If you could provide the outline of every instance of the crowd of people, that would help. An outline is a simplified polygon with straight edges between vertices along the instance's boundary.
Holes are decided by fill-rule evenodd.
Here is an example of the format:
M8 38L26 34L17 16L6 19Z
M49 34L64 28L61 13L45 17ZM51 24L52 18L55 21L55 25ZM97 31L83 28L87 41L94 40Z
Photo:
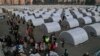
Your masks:
M8 17L7 23L9 26L9 34L4 37L6 38L0 39L0 40L3 44L2 43L3 49L5 56L30 56L28 55L32 56L32 54L38 54L38 56L42 56L38 53L44 53L41 55L46 56L51 50L54 51L58 46L57 40L54 33L49 36L44 35L42 38L43 38L42 41L35 41L34 37L34 33L32 32L34 32L34 28L35 28L31 23L27 23L23 20L21 19L20 21L19 19L12 16L12 18ZM20 31L19 32L20 26L20 24L26 24L27 26L27 27L26 31L25 36L24 36L19 33Z

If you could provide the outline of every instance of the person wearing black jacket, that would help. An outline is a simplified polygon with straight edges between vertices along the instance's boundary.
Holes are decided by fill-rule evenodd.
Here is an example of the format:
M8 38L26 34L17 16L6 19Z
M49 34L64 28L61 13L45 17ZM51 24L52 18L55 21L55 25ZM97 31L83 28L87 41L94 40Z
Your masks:
M70 56L68 54L68 50L66 49L65 48L64 56Z
M8 34L5 40L5 42L6 42L8 47L10 47L12 43L12 42L11 38Z

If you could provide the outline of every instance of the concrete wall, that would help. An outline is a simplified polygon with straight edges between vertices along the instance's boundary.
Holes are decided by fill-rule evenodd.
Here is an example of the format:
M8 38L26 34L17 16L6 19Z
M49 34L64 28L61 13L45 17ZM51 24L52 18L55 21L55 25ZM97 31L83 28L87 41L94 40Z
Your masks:
M25 5L25 0L19 0L19 4L21 5Z
M26 4L28 2L28 4L32 5L33 1L35 1L35 0L0 0L0 5L4 4L4 5L8 5L8 4L15 4L15 5L19 5L20 4L20 5L23 5ZM86 0L80 0L79 2L78 0L75 0L76 2L74 2L73 4L85 4L85 2ZM72 2L73 0L57 0L58 2L62 2L67 4L68 2ZM96 0L96 4L100 4L100 0ZM44 2L49 0L41 0L41 2ZM36 0L36 1L38 1L38 0ZM38 2L37 2L38 5ZM72 3L69 3L72 4ZM53 1L55 1L53 0ZM39 0L40 1L40 0ZM48 2L47 3L48 3ZM67 2L67 3L66 2Z
M34 9L37 8L37 9L44 8L60 8L73 7L94 7L96 6L92 6L88 5L90 6L82 5L66 5L68 6L64 5L19 5L21 6L17 5L12 5L14 6L0 6L0 8L5 8L10 9L19 8L19 9L23 8L21 9L26 8Z

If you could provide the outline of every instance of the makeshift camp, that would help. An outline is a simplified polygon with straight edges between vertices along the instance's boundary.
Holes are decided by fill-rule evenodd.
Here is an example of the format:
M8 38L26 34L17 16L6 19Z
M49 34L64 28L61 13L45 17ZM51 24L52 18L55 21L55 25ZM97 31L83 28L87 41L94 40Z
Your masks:
M87 32L89 36L100 36L100 23L96 23L94 24L88 25L83 28L87 31Z
M88 40L88 36L86 32L83 28L77 27L79 28L76 28L66 31L61 32L60 34L60 38L64 40L66 42L70 43L74 45L77 45L82 43Z
M30 19L32 20L32 24L35 26L39 26L43 24L44 22L45 21L41 18L36 18L38 19Z
M62 21L62 25L64 26L68 26L66 27L71 28L79 26L79 23L77 19L64 19L66 20Z
M52 23L46 23L41 26L41 27L45 33L49 33L56 32L61 30L61 28L59 24L60 23L54 22L50 22Z

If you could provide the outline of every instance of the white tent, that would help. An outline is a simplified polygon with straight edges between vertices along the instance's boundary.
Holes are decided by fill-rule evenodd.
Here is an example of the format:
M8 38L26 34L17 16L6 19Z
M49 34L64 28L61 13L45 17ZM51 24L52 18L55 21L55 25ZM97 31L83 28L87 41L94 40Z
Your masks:
M34 13L34 11L30 11L27 13L32 14Z
M66 31L61 32L60 34L60 38L64 39L64 41L72 44L77 45L82 43L88 40L88 36L86 32L83 28L77 27L79 28L76 28Z
M39 17L40 15L40 13L34 13L35 15L35 17Z
M75 14L77 18L79 18L83 17L83 14L79 13L78 13L76 14Z
M28 16L30 15L25 15L27 16L24 16L25 21L28 22L28 20L33 19L34 19L36 18L32 15Z
M92 23L92 21L91 17L87 16L86 17L82 17L81 20L85 23L83 24L88 24Z
M61 20L61 16L53 16L50 18L54 21L52 22L59 22Z
M53 16L61 16L61 13L59 12L55 12L57 13L53 13Z
M28 14L25 14L21 12L18 13L18 14L20 18L24 18L22 17L28 16Z
M100 36L100 23L96 23L94 24L88 25L83 28L88 32L89 36L93 35L98 36Z
M88 12L84 13L88 16L92 16L92 13Z
M71 28L79 26L79 23L77 19L65 19L62 23L62 25L66 26L70 26L68 27Z
M74 12L77 18L79 18L83 17L83 14L78 11L74 11L76 10L72 11Z
M99 16L100 13L94 10L92 10L92 12L95 16Z
M71 15L65 15L66 19L73 19L73 16Z
M36 18L38 19L31 19L34 26L39 26L43 24L44 22L45 21L41 18Z
M97 9L98 12L100 12L100 5Z
M86 9L82 8L79 9L83 12L81 13L87 13Z
M54 22L50 22L52 23L46 23L42 25L42 28L44 32L49 33L56 32L61 30L61 28L59 24L60 23Z
M96 22L100 22L100 16L93 16L94 21Z
M43 14L41 15L43 19L48 19L49 18L51 14Z

